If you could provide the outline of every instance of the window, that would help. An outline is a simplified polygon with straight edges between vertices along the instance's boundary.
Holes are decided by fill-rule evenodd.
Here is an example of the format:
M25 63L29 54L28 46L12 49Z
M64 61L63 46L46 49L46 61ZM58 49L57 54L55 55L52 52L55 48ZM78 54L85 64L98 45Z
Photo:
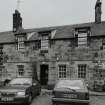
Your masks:
M18 74L21 76L25 75L24 74L24 65L17 65L18 69Z
M41 38L41 50L48 50L49 46L49 37L51 33L50 31L47 31L43 32L39 32L39 34Z
M87 46L87 33L78 33L78 46Z
M85 46L85 47L89 45L90 43L90 28L89 27L87 28L79 28L75 29L75 42L77 46L82 47L80 46Z
M96 66L95 65L94 72L94 77L98 79L103 79L105 76L105 70L104 72L103 68L101 64Z
M19 42L18 45L18 49L24 49L24 42Z
M24 37L23 36L19 36L17 40L19 41L17 42L23 42L24 41Z
M19 50L24 49L24 40L25 40L24 36L19 36L16 38L17 42L16 49Z
M78 78L86 78L86 64L79 64L78 67Z
M0 45L0 66L3 65L3 60L5 60L3 59L4 57L3 57L3 46L2 45ZM1 67L0 67L1 68Z
M59 78L66 78L66 65L65 64L63 65L59 65Z
M37 49L41 48L41 42L42 41L38 40L36 41L35 41L33 46L33 50L39 50Z
M48 41L48 34L44 34L44 36L42 33L41 42L41 50L48 50L48 44L49 46Z
M44 50L48 50L48 40L44 39L46 40L41 40L41 49Z

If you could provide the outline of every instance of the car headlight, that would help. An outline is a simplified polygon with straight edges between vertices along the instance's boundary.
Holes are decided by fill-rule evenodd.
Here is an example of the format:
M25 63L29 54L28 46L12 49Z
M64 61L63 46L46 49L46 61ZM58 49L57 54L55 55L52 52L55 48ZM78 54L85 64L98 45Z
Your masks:
M25 96L25 92L23 91L21 92L17 92L17 96Z

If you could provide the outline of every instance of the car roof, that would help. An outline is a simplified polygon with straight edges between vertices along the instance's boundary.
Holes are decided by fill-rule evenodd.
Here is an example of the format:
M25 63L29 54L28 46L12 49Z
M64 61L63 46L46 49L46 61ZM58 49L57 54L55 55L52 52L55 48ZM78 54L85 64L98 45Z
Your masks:
M71 79L65 78L67 79L62 79L58 80L54 87L54 90L59 89L61 87L62 88L66 86L72 86L70 88L76 89L79 90L86 90L86 93L88 91L84 80L82 79ZM70 80L70 85L69 83Z
M25 77L17 77L15 78L14 78L11 80L16 79L31 79L33 78Z
M30 77L15 77L17 78L13 78L12 80L19 79L27 79L32 80L32 78Z
M15 78L32 78L32 76L18 76Z
M37 80L32 78L33 77L15 77L17 78L13 78L12 80L17 79L29 79L33 82L37 82Z
M56 82L56 86L59 82L72 81L81 81L82 82L84 86L86 86L85 81L82 79L74 79L70 78L72 79L65 78L64 79L60 79Z
M84 80L82 79L73 79L63 78L65 79L60 79L56 82L63 81L67 81L65 80L74 81L80 81L84 82Z

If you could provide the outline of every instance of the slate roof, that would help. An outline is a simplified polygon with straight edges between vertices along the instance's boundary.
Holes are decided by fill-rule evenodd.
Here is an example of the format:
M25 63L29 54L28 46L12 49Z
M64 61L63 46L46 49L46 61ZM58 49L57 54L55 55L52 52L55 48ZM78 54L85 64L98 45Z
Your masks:
M15 37L12 31L7 31L9 32L1 32L0 35L0 43L9 43L14 42L15 38Z
M70 25L59 26L51 27L38 28L30 29L25 29L19 33L23 32L24 34L25 32L28 33L34 32L38 33L36 32L47 31L51 31L56 30L56 35L55 33L54 39L63 38L72 38L73 36L73 31L75 28L90 27L91 31L91 35L94 36L96 36L105 35L105 21L104 21L99 24L93 23L95 22L87 23L78 24ZM10 43L15 41L15 37L13 32L11 31L7 31L9 32L1 32L0 35L0 43ZM32 40L36 40L37 38L37 34L35 34L29 39Z

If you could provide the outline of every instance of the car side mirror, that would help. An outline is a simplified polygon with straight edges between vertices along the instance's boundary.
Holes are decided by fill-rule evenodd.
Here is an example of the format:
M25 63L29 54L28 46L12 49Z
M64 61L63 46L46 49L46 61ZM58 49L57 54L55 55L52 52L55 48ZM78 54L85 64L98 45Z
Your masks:
M35 86L38 84L34 83L31 85Z
M86 85L87 89L89 89L89 85L87 83Z

